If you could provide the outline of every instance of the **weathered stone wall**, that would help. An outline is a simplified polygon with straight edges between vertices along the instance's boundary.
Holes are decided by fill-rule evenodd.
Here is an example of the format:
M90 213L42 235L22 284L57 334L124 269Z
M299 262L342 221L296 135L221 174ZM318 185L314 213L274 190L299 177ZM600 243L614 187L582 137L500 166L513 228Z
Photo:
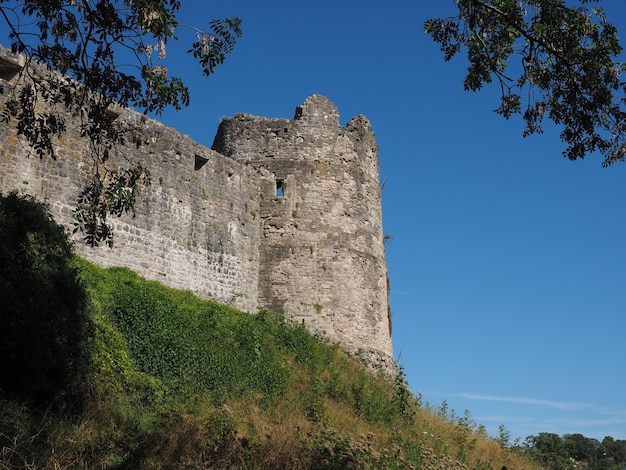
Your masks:
M120 167L129 166L130 162L141 162L150 169L152 184L142 190L136 205L136 215L110 219L114 228L114 249L103 246L91 248L77 240L76 247L79 253L92 261L104 266L126 266L146 277L176 288L188 289L203 297L234 305L244 310L256 311L258 304L258 285L260 225L256 215L259 211L259 172L198 144L174 130L131 110L115 110L121 113L117 119L126 121L138 130L130 135L125 146L119 146L110 164ZM58 142L56 162L49 158L39 159L13 129L4 123L0 124L0 190L7 192L14 189L48 202L55 220L69 227L73 225L72 213L80 193L87 183L92 172L92 164L87 141L79 135L79 129L67 115L68 130ZM1 80L6 87L16 84ZM7 99L8 92L0 98Z
M363 116L354 117L345 128L340 128L338 110L324 97L313 95L296 109L295 119L271 119L241 114L221 123L212 149L207 149L172 129L130 110L120 110L120 117L138 129L126 145L118 148L112 162L119 166L139 161L150 169L153 184L143 189L133 217L127 214L114 221L115 247L90 248L79 242L75 245L83 256L103 266L126 265L145 277L253 312L259 307L282 311L354 351L360 350L370 358L382 359L384 368L393 363L389 323L377 149L369 121ZM87 141L79 136L77 127L72 125L58 143L58 160L38 159L8 124L0 123L0 191L18 190L49 202L54 218L71 228L72 212L92 170ZM15 86L14 79L0 79L2 85Z
M293 120L263 118L247 115L238 115L221 123L213 148L223 154L272 172L271 180L263 180L261 190L261 210L262 232L259 286L260 303L274 309L280 309L349 346L353 350L370 348L392 355L388 321L386 267L383 238L377 146L368 120L363 116L354 117L343 130L340 126L337 109L325 97L313 95L299 107Z

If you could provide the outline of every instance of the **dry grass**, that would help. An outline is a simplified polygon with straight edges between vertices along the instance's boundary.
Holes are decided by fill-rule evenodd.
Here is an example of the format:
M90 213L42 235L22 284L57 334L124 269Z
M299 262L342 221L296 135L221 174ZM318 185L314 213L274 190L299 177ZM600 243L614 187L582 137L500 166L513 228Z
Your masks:
M498 442L479 433L474 423L433 409L420 407L420 402L409 394L401 376L395 381L372 375L339 348L312 338L307 332L268 314L250 317L226 308L209 307L186 296L184 305L192 313L197 304L202 313L193 325L200 331L225 329L213 336L216 346L222 360L213 372L213 387L200 384L198 375L169 384L166 377L139 370L127 345L129 341L103 309L114 304L109 295L120 278L125 289L123 302L141 301L150 304L181 306L180 293L147 285L127 271L103 271L85 265L94 284L92 301L97 334L93 374L82 383L88 400L80 417L32 412L20 405L0 400L0 469L183 469L265 469L379 469L466 470L535 469L519 455L502 448ZM157 371L159 355L148 349L144 356ZM161 308L159 314L166 325L168 312ZM190 346L198 351L206 349L204 343ZM232 379L224 370L243 374ZM140 297L132 290L135 286L145 294ZM181 315L176 328L185 328ZM200 324L205 316L212 323ZM187 331L187 341L196 339ZM242 360L249 361L250 366L242 367Z
M0 469L22 468L62 469L79 468L261 468L284 469L327 468L413 468L427 470L471 469L498 470L505 466L510 469L528 470L536 469L516 453L503 449L497 441L485 437L427 409L417 409L413 418L386 423L369 422L356 413L349 402L327 397L323 400L323 420L312 420L300 395L289 395L268 407L261 396L247 396L217 406L208 399L198 398L191 406L172 405L167 412L119 408L126 406L123 399L94 402L80 420L74 422L43 420L33 427L33 420L22 424L24 432L9 439L5 433L0 438L3 449Z

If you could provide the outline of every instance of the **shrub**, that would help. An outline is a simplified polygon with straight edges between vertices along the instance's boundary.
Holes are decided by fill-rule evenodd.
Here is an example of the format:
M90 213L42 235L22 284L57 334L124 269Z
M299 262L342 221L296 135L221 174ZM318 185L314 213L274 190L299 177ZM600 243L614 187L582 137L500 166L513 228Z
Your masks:
M33 406L44 405L54 399L62 399L56 403L78 405L74 385L85 365L85 352L88 322L85 315L85 293L77 278L77 270L72 266L73 253L71 243L63 228L53 221L45 206L29 196L20 196L13 192L5 196L0 195L0 296L2 303L0 314L0 389L7 399L24 401Z
M210 392L218 403L226 393L236 390L240 393L260 393L268 399L279 397L287 388L287 372L282 365L282 357L273 336L265 323L274 323L269 314L253 316L213 302L199 300L189 293L169 289L156 283L143 280L127 269L117 268L109 270L113 286L107 313L126 340L129 353L138 370L158 378L179 394L195 395L198 388Z

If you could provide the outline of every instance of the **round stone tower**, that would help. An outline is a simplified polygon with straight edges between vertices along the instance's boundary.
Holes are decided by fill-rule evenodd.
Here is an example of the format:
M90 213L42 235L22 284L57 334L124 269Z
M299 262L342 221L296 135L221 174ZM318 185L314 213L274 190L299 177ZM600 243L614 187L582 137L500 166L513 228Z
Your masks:
M282 312L298 321L303 320L313 331L322 331L332 340L343 344L348 350L392 362L392 350L387 289L387 272L383 239L378 157L376 141L368 119L361 115L352 118L344 128L340 127L338 110L326 97L313 95L297 108L294 119L271 119L242 114L223 120L212 148L238 161L254 166L261 174L260 201L260 220L261 226L259 284L259 306Z

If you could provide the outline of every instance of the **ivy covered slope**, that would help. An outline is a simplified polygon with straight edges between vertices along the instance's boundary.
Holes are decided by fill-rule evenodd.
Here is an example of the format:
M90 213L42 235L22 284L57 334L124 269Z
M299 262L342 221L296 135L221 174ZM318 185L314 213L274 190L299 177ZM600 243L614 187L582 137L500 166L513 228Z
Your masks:
M101 269L64 251L63 234L37 202L12 195L0 198L0 254L4 256L0 271L0 295L14 292L15 307L1 311L3 327L11 324L11 342L1 341L4 369L0 379L0 468L291 468L391 468L448 469L534 469L521 456L480 432L467 413L462 419L449 410L424 407L408 390L401 373L392 381L372 374L335 346L278 316L264 311L251 315L146 280L124 268ZM46 303L58 293L54 310L36 308L41 296L36 292L46 292ZM21 286L20 272L28 273L30 289L21 294L16 289ZM19 368L20 355L31 349L29 367ZM32 334L22 325L47 324ZM20 261L20 270L6 267ZM54 366L56 374L41 374ZM28 221L18 214L26 209Z

